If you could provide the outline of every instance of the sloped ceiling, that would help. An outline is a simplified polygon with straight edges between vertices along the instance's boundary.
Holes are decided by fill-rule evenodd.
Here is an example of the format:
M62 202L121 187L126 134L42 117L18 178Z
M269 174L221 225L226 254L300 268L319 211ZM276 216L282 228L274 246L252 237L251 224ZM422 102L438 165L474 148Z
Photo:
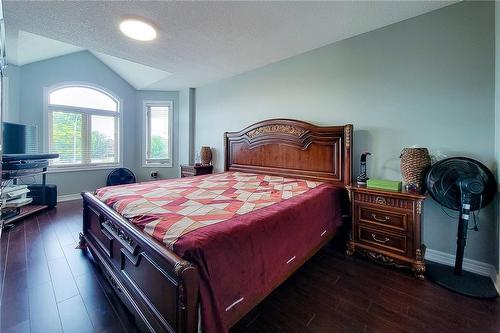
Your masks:
M148 66L97 52L91 51L94 55L124 79L135 88L139 90L168 90L169 84L168 78L171 74L171 73Z
M18 30L19 31L7 33L7 63L20 66L34 62L85 50L83 48L24 31ZM88 50L95 56L109 67L136 89L141 90L167 90L168 82L166 79L171 73L144 65L126 60L101 53Z
M17 54L13 55L7 47L11 60L20 62L33 61L38 57L45 57L71 51L73 47L91 50L98 57L133 85L157 90L175 90L187 87L195 87L253 69L350 37L419 15L449 5L455 1L356 1L316 2L212 2L112 1L68 1L32 2L4 1L4 11L7 33L21 38L17 42ZM129 39L119 32L118 27L121 20L130 16L144 18L156 26L158 31L158 38L150 42L140 42ZM34 34L67 44L52 42L36 46L40 41L30 41ZM19 49L27 45L39 51L30 54L22 54Z
M6 44L8 47L7 58L7 62L18 66L67 54L77 52L83 50L82 48L69 44L24 31L18 31L12 32L8 31L6 38Z

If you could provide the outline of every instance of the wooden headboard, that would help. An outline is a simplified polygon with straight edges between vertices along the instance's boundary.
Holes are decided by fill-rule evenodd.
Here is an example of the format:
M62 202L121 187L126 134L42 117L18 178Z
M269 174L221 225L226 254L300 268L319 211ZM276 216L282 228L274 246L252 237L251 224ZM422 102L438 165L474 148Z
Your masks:
M261 173L328 182L338 186L345 186L350 184L352 171L352 125L322 127L301 121L289 119L271 119L256 123L238 132L225 132L224 137L225 171L238 171L254 173Z

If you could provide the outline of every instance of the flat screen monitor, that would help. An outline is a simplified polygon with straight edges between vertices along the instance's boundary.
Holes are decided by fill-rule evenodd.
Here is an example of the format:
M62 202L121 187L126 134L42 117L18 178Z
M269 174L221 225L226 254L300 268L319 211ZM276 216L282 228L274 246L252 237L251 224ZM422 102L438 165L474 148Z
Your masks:
M37 152L36 143L36 128L37 127L14 123L4 122L2 124L3 150L3 154L18 154L35 153Z

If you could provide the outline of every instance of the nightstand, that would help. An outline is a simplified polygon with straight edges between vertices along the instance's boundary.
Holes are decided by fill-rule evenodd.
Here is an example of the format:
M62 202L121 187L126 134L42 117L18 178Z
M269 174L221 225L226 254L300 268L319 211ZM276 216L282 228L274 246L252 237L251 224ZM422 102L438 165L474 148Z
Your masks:
M422 207L425 196L419 193L401 192L395 192L368 188L355 185L347 187L351 204L352 224L346 253L350 255L356 252L366 256L375 261L385 265L399 267L409 267L417 278L424 279L425 265L424 259L425 249L421 242L421 225Z
M181 165L181 177L186 177L202 175L207 174L211 174L213 169L213 165Z

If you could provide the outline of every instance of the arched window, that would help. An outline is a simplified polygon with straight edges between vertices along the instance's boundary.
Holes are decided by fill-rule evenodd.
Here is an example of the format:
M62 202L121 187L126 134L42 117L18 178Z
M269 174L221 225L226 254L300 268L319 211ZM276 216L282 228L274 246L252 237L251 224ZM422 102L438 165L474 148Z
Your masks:
M47 91L47 118L48 150L53 153L57 153L61 156L52 162L52 167L59 167L70 168L114 166L120 164L119 147L119 135L120 107L118 99L106 92L98 88L84 85L68 85Z

